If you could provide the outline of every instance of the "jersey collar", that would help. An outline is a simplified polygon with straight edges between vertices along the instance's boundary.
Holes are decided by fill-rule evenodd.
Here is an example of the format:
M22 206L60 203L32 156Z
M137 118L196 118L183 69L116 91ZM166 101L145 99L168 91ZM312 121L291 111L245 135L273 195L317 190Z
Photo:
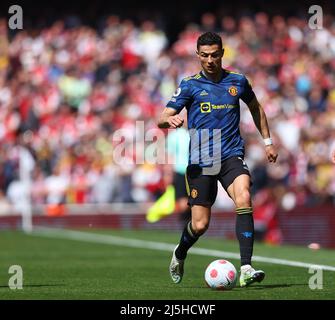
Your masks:
M214 81L208 78L204 72L203 71L202 69L200 72L203 77L204 76L205 79L211 82L216 83L220 83L228 74L226 70L222 68L222 74L220 79L218 80L220 81Z

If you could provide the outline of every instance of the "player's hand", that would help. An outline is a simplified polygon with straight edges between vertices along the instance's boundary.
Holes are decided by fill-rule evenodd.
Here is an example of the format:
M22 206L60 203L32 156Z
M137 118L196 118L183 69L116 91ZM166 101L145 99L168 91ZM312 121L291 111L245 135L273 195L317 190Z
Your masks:
M170 128L178 128L182 126L184 122L184 121L179 115L176 115L168 117L167 123L168 122L170 126Z
M267 157L270 163L275 163L277 159L278 155L278 154L275 147L273 146L275 145L269 145L265 147Z

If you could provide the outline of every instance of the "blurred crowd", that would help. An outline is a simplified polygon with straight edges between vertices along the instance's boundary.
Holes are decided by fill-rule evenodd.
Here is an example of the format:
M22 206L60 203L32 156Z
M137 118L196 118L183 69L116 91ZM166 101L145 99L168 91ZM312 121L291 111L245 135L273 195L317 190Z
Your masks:
M223 62L225 68L246 74L267 115L274 140L279 150L278 164L267 164L262 140L245 105L241 106L241 131L246 143L246 160L252 172L255 203L290 209L297 205L335 204L335 167L330 160L331 151L335 145L335 19L331 15L324 18L323 30L312 30L305 19L295 17L269 16L262 12L236 19L230 16L219 16L209 12L203 14L199 23L188 24L180 33L178 40L172 43L163 30L158 28L153 21L146 20L139 23L113 15L106 18L103 29L97 30L79 23L68 28L63 21L58 21L51 26L36 30L23 30L9 38L6 21L0 21L0 211L11 204L16 204L30 182L32 200L35 204L82 203L132 203L154 201L163 192L166 170L164 164L155 164L148 161L136 161L146 154L152 154L153 142L140 139L148 130L159 133L156 124L158 116L182 79L198 72L200 67L195 54L197 37L204 31L216 31L222 35L225 51ZM121 145L125 146L121 161L115 161L113 153ZM218 199L216 207L225 206L225 201ZM27 174L32 176L32 182L25 178Z

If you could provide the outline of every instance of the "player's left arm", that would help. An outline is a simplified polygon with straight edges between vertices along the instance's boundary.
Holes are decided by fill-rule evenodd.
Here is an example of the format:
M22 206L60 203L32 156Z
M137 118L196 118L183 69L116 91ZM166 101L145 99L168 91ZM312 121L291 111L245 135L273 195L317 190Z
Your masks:
M253 120L258 130L262 136L264 140L265 144L265 149L267 157L270 163L271 162L276 162L278 155L276 148L273 144L271 139L270 138L270 132L266 115L263 108L262 108L255 95L247 105L253 118Z

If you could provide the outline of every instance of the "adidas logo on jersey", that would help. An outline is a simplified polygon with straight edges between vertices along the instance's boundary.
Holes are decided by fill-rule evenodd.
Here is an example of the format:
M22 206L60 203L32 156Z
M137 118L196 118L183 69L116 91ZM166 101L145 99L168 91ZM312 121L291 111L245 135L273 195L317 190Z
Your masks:
M208 95L207 91L203 90L200 94L200 96L203 96Z

